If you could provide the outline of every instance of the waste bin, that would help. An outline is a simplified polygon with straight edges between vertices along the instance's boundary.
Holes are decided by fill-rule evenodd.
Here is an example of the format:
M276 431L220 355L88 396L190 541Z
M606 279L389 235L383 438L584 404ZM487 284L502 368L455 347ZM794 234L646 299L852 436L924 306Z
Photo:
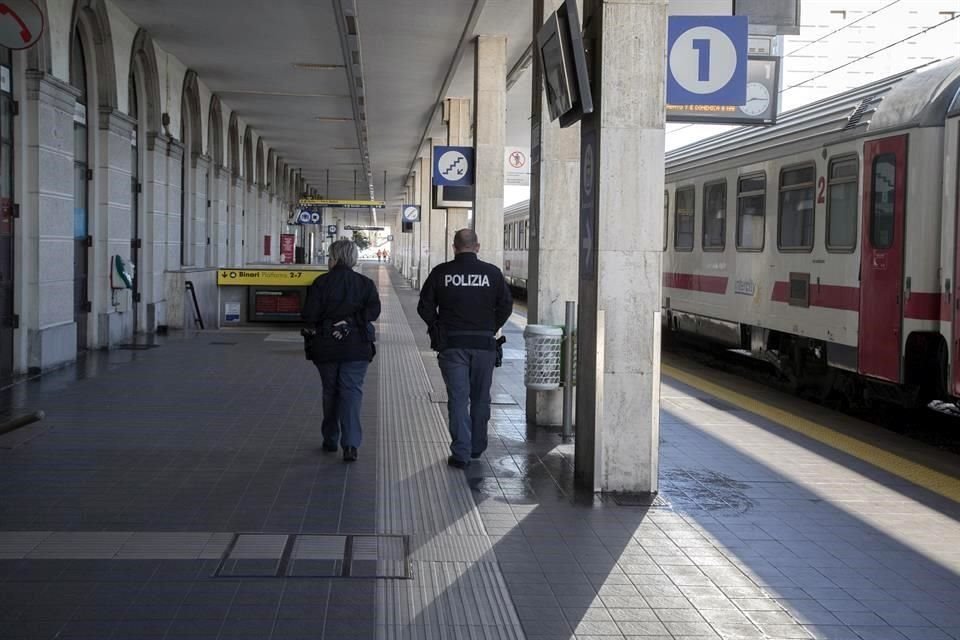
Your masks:
M544 325L528 325L524 332L526 352L525 386L529 389L539 391L549 391L556 390L560 387L561 379L561 357L563 338L563 328L558 326Z

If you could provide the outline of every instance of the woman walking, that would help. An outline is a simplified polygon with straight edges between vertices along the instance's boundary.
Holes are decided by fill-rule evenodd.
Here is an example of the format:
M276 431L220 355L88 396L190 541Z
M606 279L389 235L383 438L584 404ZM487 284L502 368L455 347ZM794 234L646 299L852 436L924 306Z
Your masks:
M324 451L336 452L339 444L343 451L343 460L349 462L357 460L362 434L360 415L363 385L368 366L375 354L375 331L372 323L380 316L381 306L377 290L371 279L353 271L360 257L357 247L351 240L343 239L331 244L329 251L329 272L317 278L308 290L306 302L302 316L316 332L307 349L320 374L323 391L323 415L322 430Z

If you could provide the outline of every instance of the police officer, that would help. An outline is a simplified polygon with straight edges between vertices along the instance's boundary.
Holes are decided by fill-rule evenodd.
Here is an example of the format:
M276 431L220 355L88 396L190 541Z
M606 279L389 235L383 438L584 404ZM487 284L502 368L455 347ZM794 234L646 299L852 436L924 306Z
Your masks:
M346 463L356 461L362 436L360 414L364 378L375 353L373 323L381 313L381 303L373 280L353 271L358 261L358 248L351 240L343 239L330 244L329 272L317 278L309 288L302 316L313 328L313 335L309 337L307 349L321 376L323 400L323 451L336 452L340 443Z
M438 361L447 388L449 425L452 442L448 465L462 469L467 467L470 458L478 459L487 448L487 426L490 416L490 393L497 349L496 334L512 314L512 297L501 270L493 265L479 260L477 256L480 246L476 233L470 229L462 229L455 234L453 247L455 258L434 268L423 286L417 311L428 327L432 348L438 352Z

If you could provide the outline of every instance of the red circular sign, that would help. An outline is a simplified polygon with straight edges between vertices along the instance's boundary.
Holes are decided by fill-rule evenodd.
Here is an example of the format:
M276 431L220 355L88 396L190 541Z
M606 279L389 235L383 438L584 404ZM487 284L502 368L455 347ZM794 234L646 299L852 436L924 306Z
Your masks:
M41 37L44 27L44 16L39 7L31 0L4 0L0 5L0 45L14 50L25 49L34 45Z
M509 157L509 162L512 167L517 169L521 168L525 165L526 159L525 155L519 151L513 151Z

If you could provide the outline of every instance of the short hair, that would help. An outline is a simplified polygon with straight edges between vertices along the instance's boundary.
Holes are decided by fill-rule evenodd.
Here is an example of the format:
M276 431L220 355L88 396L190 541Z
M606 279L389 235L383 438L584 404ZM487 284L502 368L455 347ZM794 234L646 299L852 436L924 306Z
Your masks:
M342 239L334 242L330 245L329 252L329 260L334 261L339 265L343 265L352 268L358 264L359 254L356 244L351 240L347 239Z
M459 250L469 249L475 249L479 247L479 240L475 231L468 228L457 231L454 237L454 247Z

